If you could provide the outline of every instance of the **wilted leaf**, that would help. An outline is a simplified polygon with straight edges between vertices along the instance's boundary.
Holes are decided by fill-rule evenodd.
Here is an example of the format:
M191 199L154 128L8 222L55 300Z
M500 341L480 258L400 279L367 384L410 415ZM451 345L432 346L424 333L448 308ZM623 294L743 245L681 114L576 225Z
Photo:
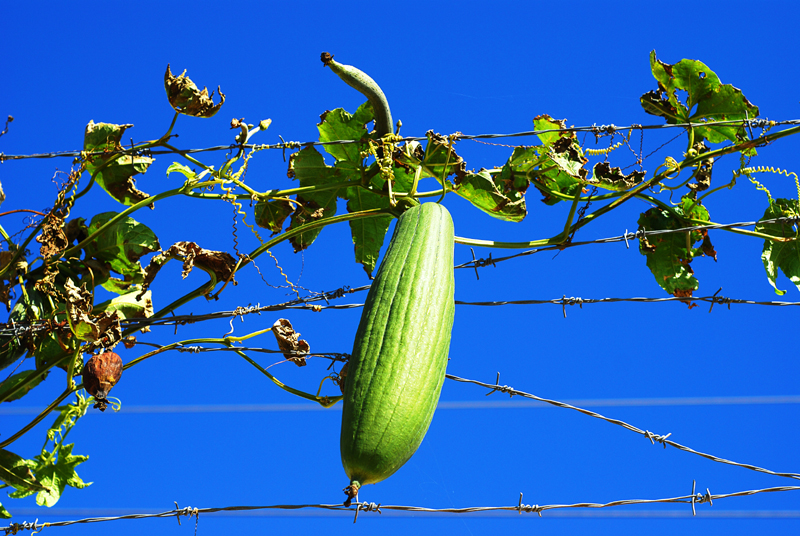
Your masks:
M310 352L310 347L307 341L300 339L300 333L294 331L290 321L286 319L279 319L273 324L272 331L276 338L279 348L283 352L286 359L301 367L307 365L305 355Z
M641 183L645 176L645 172L641 171L634 171L626 176L619 167L612 167L606 162L600 162L594 166L592 178L589 179L589 184L610 190L623 191L628 190Z
M41 244L40 251L41 256L46 259L55 256L59 256L69 245L66 234L62 228L64 223L62 218L57 217L55 214L51 214L43 220L41 232L35 239Z
M541 115L534 118L534 126L537 131L544 130L561 130L553 132L545 132L537 135L543 143L543 147L529 148L528 153L534 151L539 155L544 158L537 162L538 166L535 170L531 170L528 175L531 181L543 194L543 203L550 205L556 204L563 199L550 193L557 192L569 196L573 196L581 190L586 182L588 172L583 166L588 162L574 132L564 130L566 126L566 120L555 120L548 115Z
M765 240L762 250L762 259L770 284L774 287L776 294L783 295L787 291L777 289L778 268L800 289L800 248L797 241L781 242ZM767 209L756 227L756 231L782 238L797 238L798 234L796 227L789 222L761 223L762 220L796 216L798 208L797 201L788 199L779 198L774 200Z
M66 279L65 286L66 310L72 332L80 340L94 342L103 340L110 344L121 339L121 329L119 324L120 316L115 312L108 313L104 312L97 315L92 315L93 305L93 294L86 289L86 282L79 288L70 279Z
M178 112L189 116L208 118L214 116L225 102L225 96L218 87L218 92L220 96L220 101L216 106L213 102L213 92L209 96L207 88L199 89L192 80L185 76L186 71L177 77L172 74L168 63L164 79L165 88L170 105Z
M149 157L126 155L87 155L86 170L94 177L96 182L116 200L126 205L132 205L151 197L136 188L134 175L145 172L155 159ZM104 123L95 123L91 120L86 128L84 142L84 151L88 153L95 152L106 152L119 151L123 149L120 141L123 134L126 129L133 126L132 124L120 125Z
M175 162L173 162L168 168L166 172L168 176L174 172L178 172L184 175L186 178L191 180L196 178L196 174L192 169L185 165Z
M176 243L162 253L153 257L145 270L146 274L143 284L143 288L148 288L163 265L171 258L183 260L182 278L186 278L195 266L203 270L213 276L217 282L229 281L234 285L238 284L232 278L234 269L237 264L237 260L227 252L216 251L203 249L194 242L183 241Z

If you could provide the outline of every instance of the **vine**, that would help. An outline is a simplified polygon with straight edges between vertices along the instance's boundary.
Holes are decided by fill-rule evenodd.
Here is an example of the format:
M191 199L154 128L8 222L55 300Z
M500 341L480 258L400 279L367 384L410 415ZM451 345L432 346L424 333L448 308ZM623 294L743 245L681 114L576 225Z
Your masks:
M765 212L754 232L731 227L720 229L763 241L763 261L769 283L774 286L780 269L800 288L796 224L774 223L775 218L797 217L800 183L796 172L744 164L757 156L756 149L800 131L798 126L775 131L776 123L757 118L760 112L740 91L721 83L711 69L696 60L683 60L674 66L660 62L652 52L649 63L659 88L640 97L644 111L687 130L688 144L681 157L669 156L649 174L643 168L629 173L608 163L609 156L631 137L602 149L584 148L566 122L542 114L533 120L540 144L514 147L506 162L470 170L455 148L463 134L442 135L429 130L423 139L403 139L393 127L388 100L374 80L358 69L337 63L329 53L321 57L326 66L368 99L351 114L340 107L322 114L318 138L329 160L314 145L293 143L252 148L251 140L268 129L270 119L252 125L241 119L230 123L237 133L229 155L218 169L172 144L180 116L212 117L226 101L220 90L218 103L183 74L175 77L167 66L164 80L167 96L175 112L163 136L123 148L121 138L130 125L89 122L81 154L48 213L18 242L0 226L5 251L0 252L0 297L10 310L6 334L0 336L0 370L28 358L34 367L12 373L0 383L0 402L19 400L59 368L67 372L65 390L29 423L0 443L0 478L19 498L36 493L39 504L53 505L64 490L47 480L54 467L72 476L63 482L73 487L84 487L74 468L85 459L63 441L91 402L74 379L83 373L87 356L136 342L147 330L139 325L122 329L121 321L133 318L162 318L198 298L216 299L261 254L268 253L288 287L300 298L299 291L270 250L288 240L297 253L313 246L324 226L349 223L356 261L372 274L392 219L427 197L439 203L457 195L493 218L518 223L528 215L527 194L535 189L545 206L569 203L566 218L559 234L515 242L484 238L456 237L457 244L510 249L543 246L567 247L579 231L634 198L649 204L636 223L641 231L673 230L677 232L639 237L639 250L658 285L668 294L690 303L700 283L691 264L697 257L717 257L708 230L683 230L692 225L714 225L707 199L743 175L769 196ZM232 204L234 255L185 241L163 248L153 230L132 218L138 211L173 197ZM181 341L144 354L124 365L125 370L169 349L192 344L217 344L231 349L281 389L329 408L342 397L321 394L326 379L340 384L346 370L326 372L315 395L286 385L235 344L277 329L275 325L240 337L204 338ZM154 283L162 266L171 260L181 260L184 278L196 267L206 272L209 280L158 310L153 310ZM290 149L287 171L298 187L258 191L248 180L247 170L267 148ZM149 170L157 151L176 158L166 173L184 178L181 186L150 195L137 189L134 177ZM54 411L59 415L47 434L53 448L29 459L4 450ZM86 211L81 199L99 186L125 209L66 220L77 206ZM795 178L798 200L777 198L751 175L768 172ZM730 183L711 188L714 160L737 152L743 161ZM311 354L285 325L277 341L287 360L302 366ZM239 252L238 217L260 244L248 253ZM99 286L115 294L116 298L97 304L95 291ZM28 247L34 239L40 244L39 255L29 261ZM615 136L614 127L598 127L595 136ZM43 322L44 330L21 330L33 321ZM690 83L673 73L678 71L695 75ZM759 124L764 131L755 138L749 128ZM263 240L256 226L274 234ZM346 202L346 213L337 213L340 199ZM74 404L58 406L71 395L76 397ZM250 200L253 217L244 207L243 200ZM590 166L590 156L605 159ZM14 288L20 297L11 304ZM140 261L152 254L146 267Z

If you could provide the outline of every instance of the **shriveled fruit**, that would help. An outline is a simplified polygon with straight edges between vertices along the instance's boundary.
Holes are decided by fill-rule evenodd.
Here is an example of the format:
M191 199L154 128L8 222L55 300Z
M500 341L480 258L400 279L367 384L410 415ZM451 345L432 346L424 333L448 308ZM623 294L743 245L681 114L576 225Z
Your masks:
M120 356L113 352L106 352L95 355L85 364L82 374L83 385L87 392L95 398L95 408L105 411L107 404L107 395L120 378L123 370L123 364Z

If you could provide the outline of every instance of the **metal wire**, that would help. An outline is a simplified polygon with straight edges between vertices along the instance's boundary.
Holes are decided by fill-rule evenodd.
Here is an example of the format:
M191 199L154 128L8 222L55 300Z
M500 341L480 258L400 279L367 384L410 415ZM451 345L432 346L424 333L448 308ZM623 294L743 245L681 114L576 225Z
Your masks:
M601 244L623 242L629 247L629 241L654 236L697 231L719 229L729 229L749 227L765 224L782 223L792 226L800 224L800 217L780 217L779 218L767 219L756 221L740 222L721 224L712 224L698 225L676 229L646 230L641 229L634 232L626 232L622 235L586 241L572 242L527 250L516 254L497 258L490 257L486 259L474 259L455 266L456 269L465 268L474 268L483 267L516 258L531 255L543 251L561 250L566 248L594 244Z
M633 124L628 126L604 125L596 125L527 131L513 133L468 135L464 134L454 134L454 140L489 139L519 137L525 137L554 132L588 132L598 135L609 135L620 131L705 127L724 125L738 125L754 128L763 128L770 126L795 125L800 124L800 120L771 121L764 119L746 119L690 123L643 125ZM361 140L334 140L323 142L318 141L298 142L293 141L274 144L233 144L182 150L140 150L135 148L116 151L104 151L86 152L77 150L23 155L6 155L0 152L0 163L10 160L35 159L63 157L97 156L128 155L189 154L216 151L229 151L239 149L276 149L283 150L314 146L354 144L361 143ZM398 141L427 141L427 136L402 137Z
M739 463L695 450L668 439L671 434L661 435L655 434L647 430L642 430L621 420L609 418L592 411L554 400L542 398L532 394L516 390L506 385L499 385L499 372L497 382L493 384L462 378L449 374L445 375L448 379L464 383L469 383L482 386L491 389L490 394L497 392L507 393L511 396L519 396L542 402L562 408L574 410L591 417L597 418L622 427L643 436L653 444L658 443L662 444L664 448L668 445L683 451L698 455L705 458L716 462L740 467L767 474L800 480L800 474L788 472L777 472L749 464Z
M560 509L594 509L633 505L675 503L691 505L693 515L696 515L696 505L707 503L712 506L714 501L728 498L760 494L800 490L800 486L782 486L714 495L707 488L705 493L695 493L695 483L693 483L693 494L657 499L633 499L619 500L606 503L594 503L588 502L568 504L524 504L522 492L517 504L504 506L485 506L454 508L434 508L400 505L385 505L367 501L353 502L348 508L341 504L286 504L251 506L234 506L203 508L185 507L172 510L158 513L147 513L102 517L92 517L74 520L38 523L38 519L32 523L28 522L14 523L1 528L7 535L26 530L38 531L48 527L60 527L81 524L123 520L176 517L180 523L180 517L195 517L197 523L200 514L210 514L222 512L234 512L266 510L286 510L317 509L354 513L354 523L360 513L390 511L421 513L441 513L464 514L487 512L536 513L542 518L542 512Z
M727 305L729 309L732 304L786 307L800 306L800 302L778 301L764 301L727 297L716 294L710 296L668 297L617 297L597 298L569 297L565 295L560 298L517 300L481 301L477 302L456 300L455 305L480 306L533 305L560 305L566 318L566 306L594 304L625 302L637 303L692 302L700 302L711 303L709 313L715 304ZM132 318L119 321L123 328L137 327L170 326L186 325L206 321L239 317L250 314L268 311L295 310L313 311L332 310L345 310L363 307L364 303L358 303L331 305L306 305L300 300L277 305L242 307L233 311L222 311L199 315L182 315L173 317L153 319L149 318ZM49 329L46 320L36 322L17 322L0 324L0 337L20 337L45 332Z

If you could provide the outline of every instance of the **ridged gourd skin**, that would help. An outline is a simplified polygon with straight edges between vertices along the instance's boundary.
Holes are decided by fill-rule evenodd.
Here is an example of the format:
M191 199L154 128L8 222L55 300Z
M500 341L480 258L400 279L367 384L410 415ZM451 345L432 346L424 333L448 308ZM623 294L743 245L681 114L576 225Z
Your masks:
M382 481L394 473L415 453L427 431L436 408L444 380L454 315L454 229L449 212L439 203L425 203L407 210L400 217L384 258L369 291L358 328L345 382L340 446L343 466L350 480L353 495L363 485Z

